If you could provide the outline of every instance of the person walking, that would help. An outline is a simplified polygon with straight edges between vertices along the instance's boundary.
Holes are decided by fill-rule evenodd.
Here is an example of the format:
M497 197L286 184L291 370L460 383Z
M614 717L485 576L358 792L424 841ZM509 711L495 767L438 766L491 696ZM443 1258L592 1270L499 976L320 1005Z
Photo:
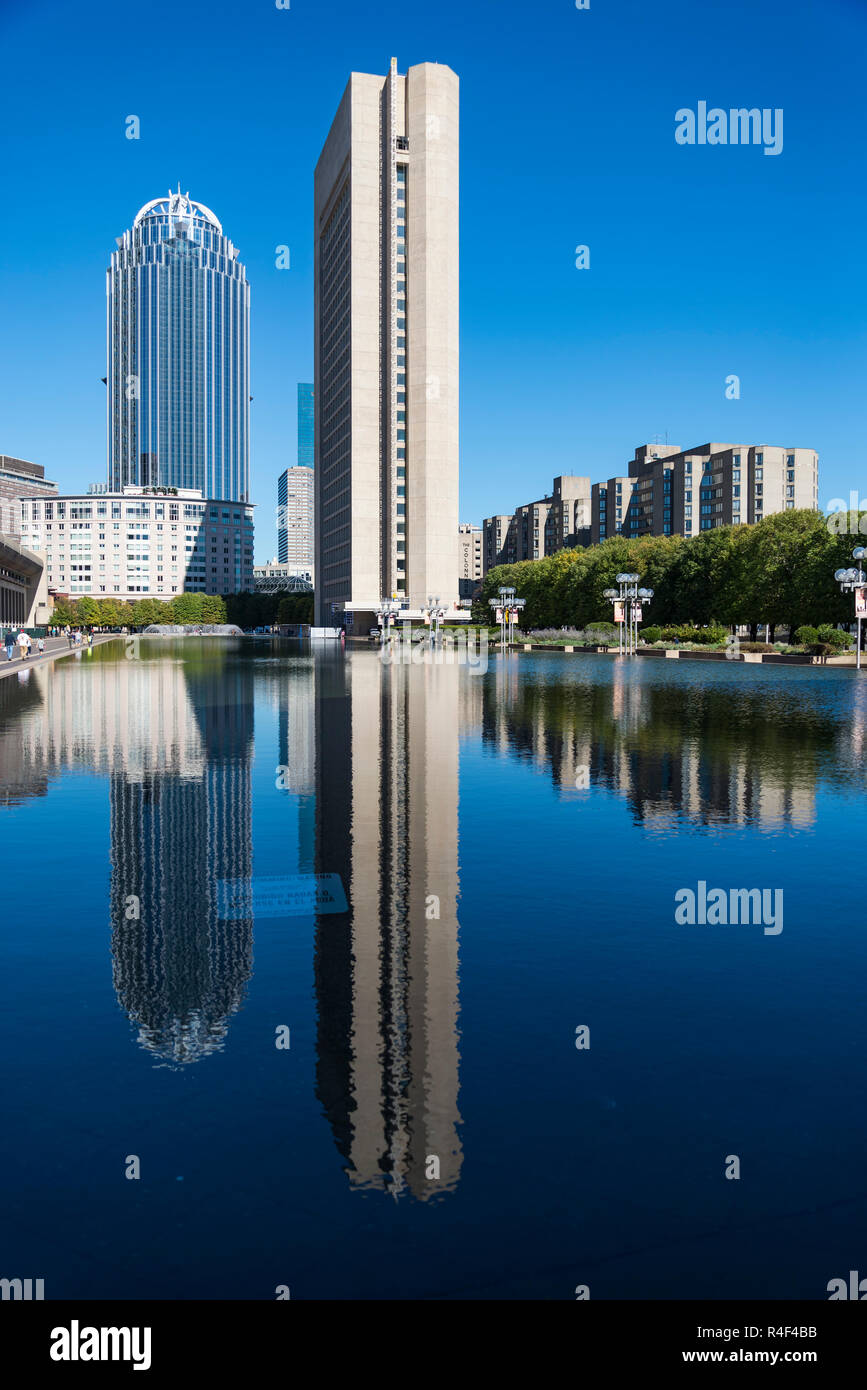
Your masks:
M13 659L14 643L14 638L12 629L8 629L5 635L4 642L7 655L7 660L10 661Z
M91 630L88 634L88 647L92 649L93 643L93 631Z
M37 654L40 656L44 656L45 646L44 638L40 636L37 640Z
M29 639L27 633L22 629L18 635L18 641L20 656L20 660L26 660L28 644Z

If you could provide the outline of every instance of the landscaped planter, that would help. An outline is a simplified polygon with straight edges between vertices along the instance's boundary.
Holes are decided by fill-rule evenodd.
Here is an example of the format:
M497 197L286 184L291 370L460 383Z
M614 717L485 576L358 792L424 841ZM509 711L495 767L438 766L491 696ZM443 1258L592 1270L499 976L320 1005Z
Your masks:
M514 643L513 646L521 648L526 651L577 652L586 652L603 653L609 650L607 647L594 645L589 646L562 644L546 644Z
M799 654L767 653L762 655L762 662L769 664L811 665L816 659L808 653Z
M712 661L740 660L741 656L731 657L727 651L684 651L680 650L677 655L682 659L694 659Z

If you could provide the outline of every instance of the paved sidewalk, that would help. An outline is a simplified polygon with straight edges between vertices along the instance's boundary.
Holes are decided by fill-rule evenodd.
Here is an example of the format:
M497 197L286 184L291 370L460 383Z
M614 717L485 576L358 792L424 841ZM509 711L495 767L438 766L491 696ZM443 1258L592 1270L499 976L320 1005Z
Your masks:
M70 656L84 648L74 647L70 648L66 636L45 639L45 652L41 656L36 653L36 639L34 639L30 657L24 660L20 659L18 646L13 647L14 656L12 661L8 661L5 648L0 646L0 678L22 670L45 665L51 660L64 656ZM94 634L94 647L113 640L123 640L120 634Z

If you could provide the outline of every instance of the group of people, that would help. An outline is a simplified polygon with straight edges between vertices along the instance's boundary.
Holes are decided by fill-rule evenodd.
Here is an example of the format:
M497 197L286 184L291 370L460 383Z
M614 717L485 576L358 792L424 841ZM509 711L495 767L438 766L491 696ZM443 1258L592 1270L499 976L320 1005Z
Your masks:
M17 630L13 627L4 632L2 644L6 651L7 661L13 660L16 645L18 647L20 659L24 661L32 657L34 646L37 657L45 654L45 640L40 636L34 641L24 629ZM71 628L67 626L64 631L70 648L82 647L93 648L93 633ZM60 635L59 628L56 635Z
M34 644L29 634L23 629L15 633L15 629L10 629L5 634L3 640L8 662L13 659L15 646L18 646L21 660L29 659ZM37 655L43 655L45 646L43 637L38 637L35 643Z

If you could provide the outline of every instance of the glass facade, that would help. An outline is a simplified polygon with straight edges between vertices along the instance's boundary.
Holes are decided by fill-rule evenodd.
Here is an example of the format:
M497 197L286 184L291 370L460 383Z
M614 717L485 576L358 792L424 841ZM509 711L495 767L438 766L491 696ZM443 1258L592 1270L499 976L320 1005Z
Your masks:
M297 465L314 468L314 385L310 383L299 383L297 387L297 408L298 412L297 439Z
M118 242L107 273L108 423L108 485L114 492L128 485L196 488L209 498L249 501L249 291L244 268L213 212L178 192L146 204Z

